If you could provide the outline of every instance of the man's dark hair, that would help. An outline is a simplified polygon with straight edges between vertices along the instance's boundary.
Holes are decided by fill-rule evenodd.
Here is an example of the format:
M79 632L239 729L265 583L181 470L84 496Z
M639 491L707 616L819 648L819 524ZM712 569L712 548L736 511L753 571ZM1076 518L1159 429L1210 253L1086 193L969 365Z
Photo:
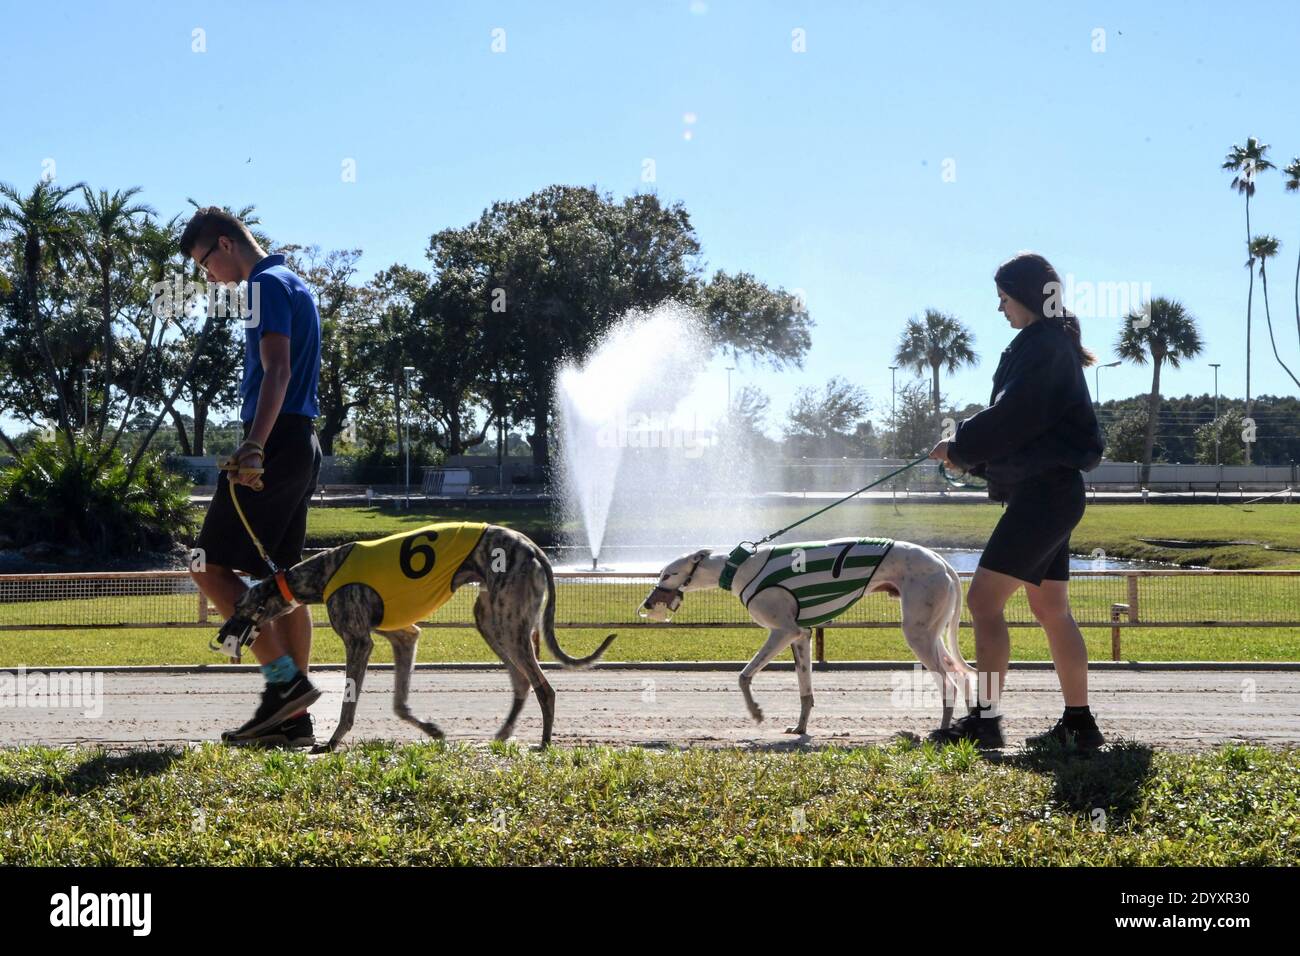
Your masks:
M180 248L183 255L189 258L196 246L203 245L205 250L223 236L228 238L233 242L250 250L256 248L256 242L251 233L241 220L227 211L215 206L198 209L185 228L180 239Z

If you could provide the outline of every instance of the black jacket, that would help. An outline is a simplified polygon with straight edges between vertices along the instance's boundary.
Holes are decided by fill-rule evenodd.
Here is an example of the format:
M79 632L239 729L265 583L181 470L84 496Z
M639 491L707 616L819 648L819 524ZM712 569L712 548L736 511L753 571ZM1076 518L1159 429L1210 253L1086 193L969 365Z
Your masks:
M1094 412L1084 373L1069 333L1051 320L1040 320L1021 330L1003 352L994 379L990 406L960 424L947 452L952 463L986 480L993 500L1006 500L1013 485L1053 469L1093 470L1101 460L1105 442Z

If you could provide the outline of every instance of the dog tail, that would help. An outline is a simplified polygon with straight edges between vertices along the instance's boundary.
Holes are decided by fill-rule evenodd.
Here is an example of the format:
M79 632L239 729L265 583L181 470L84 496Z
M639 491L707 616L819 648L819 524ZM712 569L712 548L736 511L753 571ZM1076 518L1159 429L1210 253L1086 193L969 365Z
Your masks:
M545 573L547 582L547 598L543 616L541 631L546 644L553 656L566 667L575 668L583 668L595 663L600 658L617 635L613 634L608 635L597 649L590 655L580 658L571 657L560 647L555 632L555 616L556 594L553 571L550 563L543 552L537 549L537 557Z
M943 650L956 670L966 673L975 673L975 669L964 659L959 644L959 633L963 594L959 574L944 560L947 576L951 584L952 604L947 625Z

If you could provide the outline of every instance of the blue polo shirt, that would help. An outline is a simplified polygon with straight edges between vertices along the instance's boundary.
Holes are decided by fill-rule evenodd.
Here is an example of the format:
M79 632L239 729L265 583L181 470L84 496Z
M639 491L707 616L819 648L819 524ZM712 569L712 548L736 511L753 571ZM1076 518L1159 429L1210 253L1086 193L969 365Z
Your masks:
M315 417L319 414L318 387L321 359L321 323L314 297L301 278L286 267L284 255L265 256L253 269L248 280L248 307L254 310L252 317L246 320L246 342L244 368L240 391L242 399L241 420L247 424L253 420L264 373L260 358L260 338L268 332L284 334L290 338L291 376L280 414L294 414Z

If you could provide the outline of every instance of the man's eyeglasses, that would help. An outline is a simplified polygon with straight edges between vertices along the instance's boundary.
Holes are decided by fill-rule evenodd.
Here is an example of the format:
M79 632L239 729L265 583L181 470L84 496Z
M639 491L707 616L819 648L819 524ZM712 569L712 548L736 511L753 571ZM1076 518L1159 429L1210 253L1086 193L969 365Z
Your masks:
M203 257L198 260L198 267L201 272L206 274L207 268L205 264L207 260L218 247L220 243L220 238L218 238Z

